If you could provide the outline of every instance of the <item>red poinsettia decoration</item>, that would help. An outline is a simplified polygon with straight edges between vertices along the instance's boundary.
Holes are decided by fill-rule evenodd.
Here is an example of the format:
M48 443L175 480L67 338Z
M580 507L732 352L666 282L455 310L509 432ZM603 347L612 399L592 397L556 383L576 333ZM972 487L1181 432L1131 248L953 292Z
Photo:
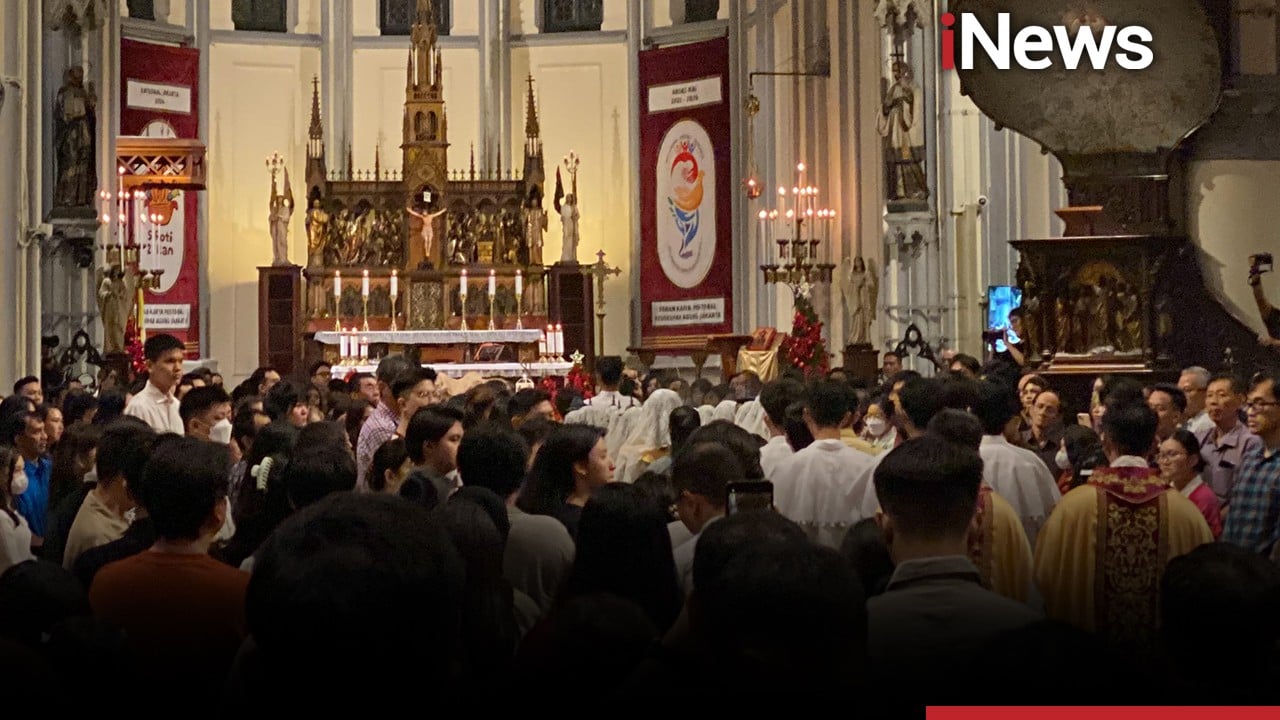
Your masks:
M822 335L823 324L807 299L798 295L795 304L795 313L791 333L784 338L780 346L780 351L784 361L791 366L798 369L806 376L822 376L829 370L829 357Z
M130 320L126 326L125 335L125 351L129 358L131 367L134 375L141 376L147 373L143 344L140 340L135 324Z
M580 363L575 363L565 378L565 386L573 388L579 392L584 400L593 397L594 393L594 389L589 374L584 369Z

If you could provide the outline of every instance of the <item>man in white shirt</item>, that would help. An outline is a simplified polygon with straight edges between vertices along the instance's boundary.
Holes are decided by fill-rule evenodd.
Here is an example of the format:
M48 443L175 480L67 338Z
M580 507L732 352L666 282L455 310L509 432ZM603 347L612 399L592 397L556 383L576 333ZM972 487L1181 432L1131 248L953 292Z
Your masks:
M764 422L770 437L766 443L760 450L760 463L766 478L771 479L776 468L791 457L794 453L787 441L785 433L785 417L787 407L804 399L804 385L798 381L790 378L784 378L765 384L759 396L759 401L765 412Z
M181 417L179 401L174 394L183 373L184 344L174 336L166 334L158 334L147 339L144 345L144 355L148 372L148 380L144 389L133 397L125 409L124 414L141 419L159 433L185 434L183 421Z
M727 488L730 483L743 481L746 473L734 453L722 445L702 442L684 449L675 459L672 466L672 486L676 496L676 512L681 521L694 536L673 550L678 580L685 595L689 595L693 589L692 573L694 556L700 535L707 526L725 516L727 509Z
M1186 419L1183 425L1185 429L1197 436L1211 429L1215 424L1206 411L1206 395L1211 376L1208 370L1202 367L1194 366L1183 370L1178 381L1177 386L1184 394L1186 398Z
M779 465L773 475L775 508L784 516L799 524L813 541L834 548L839 547L848 528L863 518L873 516L878 506L872 481L876 459L845 444L841 439L841 428L850 422L853 390L847 383L825 380L814 384L809 390L804 417L815 442Z
M988 380L979 384L976 401L973 411L983 425L984 433L980 453L984 463L984 480L1015 509L1027 533L1029 542L1034 548L1037 534L1061 496L1053 477L1046 466L1033 452L1013 445L1006 438L1017 431L1021 421L1019 398L1013 389L997 381Z
M599 383L600 389L593 397L584 401L585 405L597 406L602 405L613 407L623 410L641 404L633 397L625 396L617 391L623 375L623 364L621 358L614 356L602 356L596 360L596 372Z

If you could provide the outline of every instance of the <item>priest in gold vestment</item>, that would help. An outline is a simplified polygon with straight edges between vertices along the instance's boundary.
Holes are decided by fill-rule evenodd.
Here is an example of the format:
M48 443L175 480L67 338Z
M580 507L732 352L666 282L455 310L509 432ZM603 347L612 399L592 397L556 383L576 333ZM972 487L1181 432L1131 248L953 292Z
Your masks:
M1205 520L1193 503L1168 486L1144 460L1154 442L1157 420L1153 411L1141 404L1110 405L1103 416L1102 439L1110 467L1097 469L1086 484L1071 491L1058 503L1038 537L1035 554L1035 581L1044 598L1046 615L1089 631L1118 646L1137 652L1151 652L1159 622L1159 588L1166 562L1214 539Z

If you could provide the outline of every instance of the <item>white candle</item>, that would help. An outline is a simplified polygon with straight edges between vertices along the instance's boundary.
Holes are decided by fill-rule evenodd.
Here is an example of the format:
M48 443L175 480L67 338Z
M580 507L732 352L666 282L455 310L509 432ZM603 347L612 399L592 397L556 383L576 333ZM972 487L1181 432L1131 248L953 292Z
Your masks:
M465 268L460 271L459 290L460 297L465 299L467 295L468 274Z
M390 283L390 296L393 298L398 297L398 270L393 270L392 273Z
M362 297L366 299L369 297L370 291L370 284L369 271L366 269L362 271Z
M546 332L541 333L538 343L539 357L541 358L547 356L547 349L548 345Z
M563 356L565 351L564 342L564 336L561 324L557 323L555 332L556 336L556 350L557 357Z
M341 298L341 276L340 271L335 270L333 280L333 295L336 301Z
M518 297L522 297L523 291L523 278L521 270L517 269L515 279L515 292Z
M492 269L489 271L488 286L488 293L491 298L496 295L496 271Z
M340 330L339 333L340 361L350 357L349 350L348 336L345 330Z
M361 335L359 343L359 353L361 361L367 361L368 357L368 338Z
M555 330L554 325L549 324L544 335L546 342L546 354L549 356L555 356Z

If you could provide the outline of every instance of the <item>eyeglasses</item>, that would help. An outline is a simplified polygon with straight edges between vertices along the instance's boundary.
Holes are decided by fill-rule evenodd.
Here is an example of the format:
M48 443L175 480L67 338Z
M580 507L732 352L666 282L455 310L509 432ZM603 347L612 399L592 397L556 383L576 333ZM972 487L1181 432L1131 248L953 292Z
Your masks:
M1158 461L1175 460L1187 456L1188 453L1176 451L1168 451L1164 452L1160 452L1156 457Z
M1280 402L1268 402L1257 400L1247 402L1243 406L1247 412L1256 413L1261 413L1272 407L1280 405Z

